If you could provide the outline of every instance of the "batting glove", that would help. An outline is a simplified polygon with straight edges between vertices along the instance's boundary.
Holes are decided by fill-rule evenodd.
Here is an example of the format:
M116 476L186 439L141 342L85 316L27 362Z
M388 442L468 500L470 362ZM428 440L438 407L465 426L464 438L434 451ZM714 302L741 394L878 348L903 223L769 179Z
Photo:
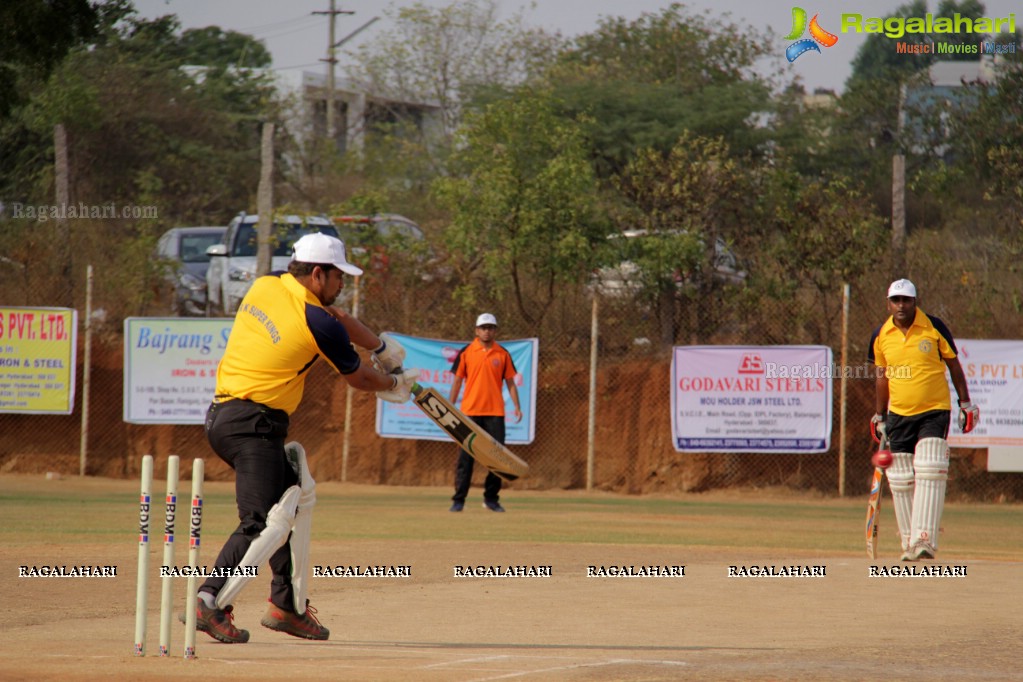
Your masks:
M960 430L965 434L970 432L978 425L980 418L980 414L979 407L968 401L965 402L960 402L960 408L958 420Z
M870 425L871 437L878 444L885 435L886 429L886 420L884 415L880 413L876 413L870 420Z
M386 373L391 373L398 369L400 369L406 356L406 352L400 343L389 334L385 332L379 335L382 344L372 352L372 360L374 364Z
M405 403L410 399L412 387L416 384L420 373L419 369L404 369L392 374L394 381L394 385L390 390L377 392L377 397L384 401L396 403Z

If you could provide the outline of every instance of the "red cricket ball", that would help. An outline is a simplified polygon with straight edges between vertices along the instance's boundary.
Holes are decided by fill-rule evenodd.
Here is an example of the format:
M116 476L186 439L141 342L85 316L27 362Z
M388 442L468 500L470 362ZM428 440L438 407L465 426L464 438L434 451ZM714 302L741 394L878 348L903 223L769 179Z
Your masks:
M892 453L888 450L881 450L872 455L872 462L875 467L887 468L892 464L893 460Z

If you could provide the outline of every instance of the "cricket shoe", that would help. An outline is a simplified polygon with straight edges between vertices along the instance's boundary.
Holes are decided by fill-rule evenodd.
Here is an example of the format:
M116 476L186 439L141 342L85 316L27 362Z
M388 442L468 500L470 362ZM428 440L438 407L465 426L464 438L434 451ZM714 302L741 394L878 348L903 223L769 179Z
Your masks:
M464 508L464 501L458 501L454 501L449 510L451 512L461 512Z
M500 504L497 500L484 500L483 507L491 511L496 512L505 512L505 510Z
M269 629L285 633L297 637L313 640L327 640L329 636L329 630L320 624L316 616L316 609L310 606L307 599L305 613L301 616L296 613L277 606L271 603L260 624Z
M926 542L919 542L905 552L901 557L901 561L912 562L923 560L934 560L937 551Z
M233 606L229 605L223 610L207 606L200 597L197 601L196 629L206 633L216 640L226 643L248 643L250 635L247 630L236 628L233 624ZM181 622L186 622L184 613L178 616Z

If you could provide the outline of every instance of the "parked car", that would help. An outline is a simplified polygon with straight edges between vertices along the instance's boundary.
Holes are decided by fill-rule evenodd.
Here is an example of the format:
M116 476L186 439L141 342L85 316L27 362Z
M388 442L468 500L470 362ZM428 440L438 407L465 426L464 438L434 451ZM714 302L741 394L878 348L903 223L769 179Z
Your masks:
M199 316L205 314L207 298L207 288L206 273L211 259L206 252L209 247L222 241L226 228L214 226L178 227L167 230L159 239L157 245L157 256L165 265L167 269L165 279L169 293L169 301L172 312L177 315Z
M356 248L365 248L365 245L395 238L402 238L414 241L422 241L424 237L422 230L415 222L403 216L395 214L377 214L366 216L355 215L335 216L333 221L346 245L350 243Z
M228 224L222 242L208 248L206 252L212 258L206 276L208 291L206 314L211 316L216 313L232 315L236 312L242 299L256 277L257 231L258 215L241 213ZM338 231L327 217L319 216L304 216L290 215L281 217L272 229L273 249L271 267L272 271L286 270L291 259L293 243L304 235L318 232L338 237Z
M630 260L622 260L616 265L598 269L591 277L590 287L602 295L614 298L632 298L642 291L642 273L639 265ZM715 240L714 261L714 280L720 284L737 285L742 284L747 276L746 271L740 269L738 259L721 236ZM641 239L649 235L646 230L639 229L613 234L607 238L613 243L628 240ZM691 284L689 276L680 270L674 274L677 288L682 289Z
M414 265L419 279L427 283L447 274L447 269L442 265L433 250L427 243L423 231L414 221L397 214L375 214L371 215L352 215L336 216L332 219L346 245L362 268L378 277L378 282L385 281L389 277L392 260L398 251Z

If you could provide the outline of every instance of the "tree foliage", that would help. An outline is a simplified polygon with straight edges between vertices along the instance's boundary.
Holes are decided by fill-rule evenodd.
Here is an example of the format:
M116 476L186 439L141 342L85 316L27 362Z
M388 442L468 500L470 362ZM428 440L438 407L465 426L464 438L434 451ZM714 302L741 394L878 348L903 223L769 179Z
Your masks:
M752 72L752 65L769 50L765 37L757 32L705 15L690 14L682 4L673 4L656 14L644 14L632 21L621 18L604 18L595 32L578 37L548 72L548 78L565 102L566 116L584 115L592 119L593 154L602 178L621 173L637 150L651 147L666 153L687 130L708 137L721 137L740 155L755 149L767 139L755 125L755 115L770 110L768 87Z
M717 270L719 245L727 241L725 236L738 229L738 216L747 200L748 176L721 138L711 139L685 132L667 154L652 148L640 150L614 183L625 202L616 222L621 229L639 229L641 234L634 238L613 240L620 248L617 259L633 263L638 269L643 295L656 306L661 319L662 343L668 346L676 340L681 311L674 301L681 295L694 300L722 297L726 285Z
M96 35L100 21L100 14L96 7L87 0L6 0L0 7L0 120L8 115L13 108L24 101L24 95L45 78L72 48L85 43Z
M887 225L861 187L846 178L806 179L784 168L777 168L765 173L759 220L760 248L755 254L752 268L758 293L775 299L798 301L800 292L807 294L807 302L793 310L793 330L796 323L812 328L812 339L825 339L831 336L829 327L840 317L835 295L844 283L858 284L877 269L877 264L883 262L890 241Z
M3 122L0 147L13 162L0 170L0 187L5 196L38 200L50 194L53 126L63 123L71 140L72 199L89 203L143 201L158 204L167 218L177 220L222 219L226 207L245 207L258 175L258 131L260 121L272 114L270 87L260 76L231 68L230 61L212 59L208 70L188 73L181 66L202 63L203 41L184 40L174 17L142 22L127 13L103 26L93 46L72 50L55 68L41 87Z
M457 295L468 307L481 303L478 292L487 292L496 297L511 296L523 321L534 327L540 324L559 292L559 285L580 280L593 266L593 245L604 237L596 211L596 184L586 152L587 146L579 123L559 116L550 92L523 90L511 98L490 105L466 118L462 141L453 159L453 176L436 182L436 197L453 216L444 240L453 254L465 286Z

